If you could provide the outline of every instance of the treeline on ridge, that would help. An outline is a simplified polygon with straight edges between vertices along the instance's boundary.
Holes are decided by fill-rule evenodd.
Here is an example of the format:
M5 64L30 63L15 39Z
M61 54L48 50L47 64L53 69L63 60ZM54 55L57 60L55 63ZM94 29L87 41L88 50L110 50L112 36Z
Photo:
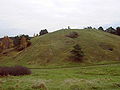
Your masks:
M110 27L106 29L104 29L101 25L98 29L94 28L93 28L90 26L83 29L94 29L104 31L112 34L119 35L120 37L120 27L117 27L116 29L112 27Z
M17 50L20 51L26 48L31 45L30 39L32 38L27 35L21 35L19 36L12 37L4 36L4 37L0 39L0 53L1 53L5 50L12 48Z
M14 49L18 51L21 51L25 49L31 45L30 39L32 39L34 37L43 35L48 33L47 29L44 29L40 31L39 34L35 34L33 35L35 36L31 37L28 35L24 35L24 34L19 36L11 37L5 36L2 38L0 38L0 53L4 53L2 52L6 50L10 51L7 49L12 49L13 50Z

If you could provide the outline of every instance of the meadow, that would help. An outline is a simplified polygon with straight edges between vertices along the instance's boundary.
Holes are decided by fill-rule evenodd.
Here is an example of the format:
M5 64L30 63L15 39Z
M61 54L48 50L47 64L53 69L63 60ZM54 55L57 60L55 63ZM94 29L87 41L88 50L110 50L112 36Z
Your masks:
M14 76L0 77L0 90L120 90L120 63L116 64L112 64L100 65L81 67L63 68L59 68L49 69L51 68L43 69L30 69L32 70L32 74L31 75L21 76Z

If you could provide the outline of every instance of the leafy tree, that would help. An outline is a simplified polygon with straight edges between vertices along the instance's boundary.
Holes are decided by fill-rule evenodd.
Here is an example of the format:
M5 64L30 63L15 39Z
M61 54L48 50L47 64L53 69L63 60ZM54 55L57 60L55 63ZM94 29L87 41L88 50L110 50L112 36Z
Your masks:
M94 29L90 26L86 27L83 29Z
M14 46L13 40L11 39L7 36L5 36L2 40L3 49L8 49Z
M73 61L77 61L81 62L83 60L84 54L81 48L77 43L76 45L72 47L75 49L71 50L72 57L71 55L71 57Z
M43 29L45 30L41 30L39 33L39 36L43 35L48 33L47 29Z
M96 30L95 26L93 29Z
M105 31L109 33L116 34L116 30L112 27L109 27L109 28L105 30Z
M3 44L0 40L0 54L3 50Z
M18 36L17 36L13 38L14 42L15 47L16 46L19 46L20 44L21 38L25 37L28 42L31 38L30 39L29 35L23 35L25 34Z
M69 29L71 29L69 25L68 28Z
M22 35L20 42L20 47L22 48L26 48L28 43L27 42L27 38L23 36Z
M117 27L116 30L117 35L119 35L120 37L120 27Z
M36 34L36 37L40 36L38 35L40 34Z
M31 43L28 37L27 37L23 35L19 37L18 42L18 46L15 48L19 51L20 51L27 48L27 47L31 45Z
M24 35L20 35L20 38L24 37L28 40L32 39L28 36L30 35L26 35L22 34Z
M36 34L34 33L33 37L36 37Z
M99 27L98 30L104 31L103 27Z
M14 39L14 44L15 46L19 46L20 44L20 37L19 36L15 36Z

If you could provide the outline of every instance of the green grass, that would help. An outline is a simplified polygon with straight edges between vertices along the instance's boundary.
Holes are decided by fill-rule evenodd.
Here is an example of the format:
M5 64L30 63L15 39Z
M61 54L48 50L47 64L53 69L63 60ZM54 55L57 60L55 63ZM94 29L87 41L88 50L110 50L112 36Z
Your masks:
M32 69L32 74L28 76L20 76L16 77L12 76L4 77L0 77L0 86L1 90L32 90L36 89L31 87L35 86L35 87L39 86L42 82L48 90L120 90L120 71L119 73L120 68L120 64L110 64L108 65L100 65L96 66L82 67L66 68L52 69ZM40 88L37 89L40 90Z
M77 63L70 62L69 58L68 57L70 56L70 52L75 44L79 44L85 54L84 61L83 59L85 65L92 64L96 64L106 62L106 63L113 62L118 62L120 59L120 38L119 36L108 33L102 31L94 30L82 30L76 29L74 30L61 30L51 33L47 34L42 36L36 37L31 40L32 44L30 47L25 50L21 52L11 52L9 55L0 57L0 61L1 65L5 66L11 65L15 65L17 64L26 66L31 67L47 67L66 66L77 66L75 65L81 66L81 63ZM79 35L79 37L74 39L66 37L66 35L73 31L77 32ZM108 48L113 48L113 51L109 51Z

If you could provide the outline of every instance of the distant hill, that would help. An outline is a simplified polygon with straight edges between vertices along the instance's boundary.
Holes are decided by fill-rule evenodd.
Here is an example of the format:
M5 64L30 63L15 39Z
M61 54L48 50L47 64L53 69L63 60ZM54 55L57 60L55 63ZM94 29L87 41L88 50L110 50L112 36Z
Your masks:
M32 45L28 48L25 50L21 52L12 52L7 56L1 56L0 59L0 63L4 65L12 65L16 64L25 65L58 65L71 64L75 62L71 62L68 57L70 56L70 52L75 44L79 44L85 54L85 56L83 60L84 63L91 63L102 62L119 61L120 59L120 36L115 35L105 32L97 30L86 30L73 29L69 30L61 30L51 33L46 34L41 36L36 37L32 39L31 38ZM71 32L77 32L79 36L77 37L79 38L72 38L65 36L67 35Z

